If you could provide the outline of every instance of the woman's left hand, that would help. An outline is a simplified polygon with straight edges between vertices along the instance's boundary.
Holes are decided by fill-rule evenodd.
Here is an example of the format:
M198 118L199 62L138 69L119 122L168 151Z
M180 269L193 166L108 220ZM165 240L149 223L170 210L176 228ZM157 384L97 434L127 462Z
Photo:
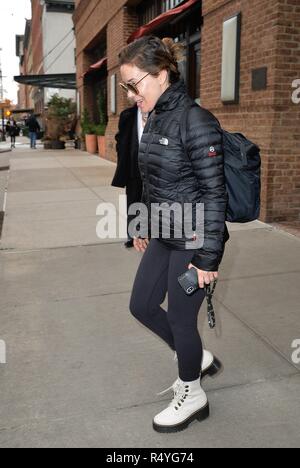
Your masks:
M198 274L199 284L200 288L204 289L205 284L209 285L209 284L214 282L216 278L217 280L218 278L218 272L208 272L201 270L194 266L195 265L190 264L189 267L189 269L195 268L196 269Z

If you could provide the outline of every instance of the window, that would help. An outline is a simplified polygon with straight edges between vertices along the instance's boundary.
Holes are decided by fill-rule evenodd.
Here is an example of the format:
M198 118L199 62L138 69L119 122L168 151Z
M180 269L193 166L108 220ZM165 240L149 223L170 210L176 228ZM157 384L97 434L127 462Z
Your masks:
M164 24L155 30L153 33L159 37L172 37L175 41L183 44L185 48L185 60L179 64L181 74L186 84L191 97L198 100L200 96L201 55L201 50L202 2L198 2L191 9L183 15L180 15L171 21ZM140 20L140 26L146 24L162 13L178 6L183 3L183 0L148 0L141 3L137 8Z
M189 83L189 88L190 94L193 99L200 99L200 85L201 63L201 42L196 42L191 44L189 48L190 49L189 66L190 67L189 74L190 78Z
M183 3L183 0L163 0L162 5L163 3L163 6L162 11L165 12L178 6L182 3Z
M139 18L139 25L142 26L148 23L162 13L162 1L160 0L147 0L147 2L143 2L139 7L138 5L137 11Z
M161 14L170 10L174 8L183 3L184 0L148 0L143 2L137 8L137 12L139 16L139 24L140 26L144 25L148 23L157 17Z

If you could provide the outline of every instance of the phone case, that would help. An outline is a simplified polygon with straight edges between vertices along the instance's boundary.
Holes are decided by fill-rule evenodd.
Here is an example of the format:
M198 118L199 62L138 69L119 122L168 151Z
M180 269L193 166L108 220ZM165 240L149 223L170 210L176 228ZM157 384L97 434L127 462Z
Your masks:
M199 288L199 283L197 270L194 268L192 268L178 278L179 283L187 295L191 295L195 293Z

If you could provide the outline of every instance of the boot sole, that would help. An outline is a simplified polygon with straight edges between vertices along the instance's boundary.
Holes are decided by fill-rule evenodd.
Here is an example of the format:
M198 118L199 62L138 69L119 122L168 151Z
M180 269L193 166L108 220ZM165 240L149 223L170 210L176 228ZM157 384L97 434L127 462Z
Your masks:
M214 358L214 360L211 366L204 371L202 373L201 380L208 376L211 377L213 377L219 373L223 368L223 366L221 362L216 358Z
M175 433L180 432L188 428L191 423L196 420L200 422L202 422L210 417L210 410L209 403L207 403L207 405L203 408L192 415L186 420L183 422L177 425L171 426L160 426L154 423L153 421L153 428L156 432L161 433Z

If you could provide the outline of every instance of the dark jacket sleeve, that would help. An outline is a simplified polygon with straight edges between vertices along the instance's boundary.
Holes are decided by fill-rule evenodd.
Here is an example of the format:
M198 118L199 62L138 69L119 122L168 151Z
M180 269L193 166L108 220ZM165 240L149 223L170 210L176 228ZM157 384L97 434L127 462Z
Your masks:
M116 146L116 150L118 158L119 158L120 150L120 143L122 131L122 128L124 124L124 113L123 111L120 115L118 126L118 131L116 135L115 134Z
M115 137L116 142L117 162L117 166L115 174L112 182L112 186L121 188L125 188L128 178L128 165L125 160L125 155L124 148L126 152L126 150L123 146L126 139L128 140L126 129L126 122L128 113L125 109L120 115L118 127L118 131Z
M189 156L192 163L193 170L197 178L201 194L201 200L204 204L204 244L202 248L197 251L191 263L201 270L213 272L218 271L224 252L224 247L226 236L226 213L228 201L228 195L226 190L225 181L222 131L218 122L210 112L200 107L193 107L189 112L187 130L187 138L186 143ZM216 151L216 156L210 155Z

